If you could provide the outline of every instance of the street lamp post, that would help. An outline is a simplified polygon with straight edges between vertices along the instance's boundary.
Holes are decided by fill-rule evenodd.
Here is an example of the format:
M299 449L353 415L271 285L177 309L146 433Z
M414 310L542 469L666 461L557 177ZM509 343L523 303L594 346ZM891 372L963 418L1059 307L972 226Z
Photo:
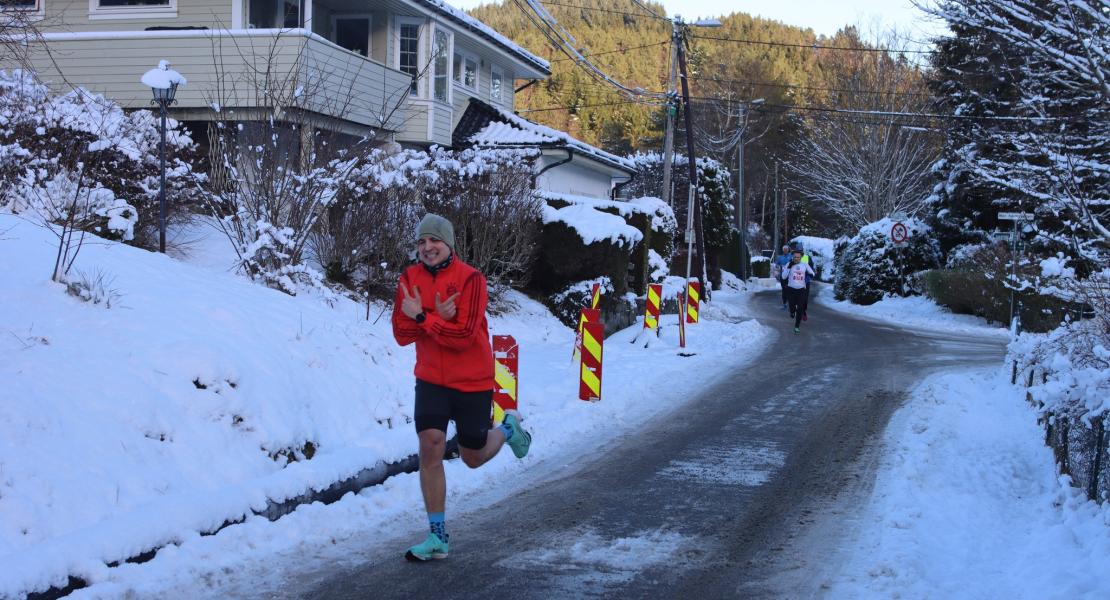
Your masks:
M167 110L168 106L175 102L175 95L178 87L186 83L186 79L170 67L170 62L161 59L157 68L147 71L140 81L152 89L153 97L151 103L159 107L161 123L160 128L160 146L161 179L159 195L160 208L159 233L159 251L165 254L166 236L166 161L165 157Z

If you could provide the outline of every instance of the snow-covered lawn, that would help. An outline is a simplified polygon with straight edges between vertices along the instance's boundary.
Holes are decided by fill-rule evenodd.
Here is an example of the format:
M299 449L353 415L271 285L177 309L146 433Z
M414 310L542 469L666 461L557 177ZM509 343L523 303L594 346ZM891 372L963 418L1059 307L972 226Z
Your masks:
M884 453L872 498L858 520L863 525L850 559L828 593L832 598L1110 598L1110 505L1099 506L1086 500L1084 494L1056 478L1051 451L1042 443L1043 431L1037 426L1035 412L1024 400L1023 390L1009 385L1008 377L997 368L944 373L929 377L914 390L910 402L893 417L884 438Z
M983 319L975 316L955 314L924 296L904 297L888 297L870 306L857 305L847 301L838 301L834 299L832 285L818 284L814 296L817 302L838 311L895 326L921 330L995 337L1001 339L1009 338L1009 331L1004 324L990 325Z
M198 535L265 506L338 481L380 462L402 459L417 449L411 422L413 352L394 343L385 306L373 305L367 322L365 305L341 298L331 306L308 293L296 298L262 287L230 272L219 256L226 241L198 226L178 237L194 240L189 258L176 259L93 238L81 251L74 270L103 275L118 298L110 308L68 296L63 286L49 281L57 239L46 230L7 214L0 219L0 434L0 598L64 583L71 574L94 584L71 597L114 597L134 591L142 596L219 594L213 586L258 583L251 573L274 580L275 557L286 551L298 557L381 537L399 526L419 531L425 523L416 476L404 474L330 506L309 505L274 523L255 516L212 537ZM701 382L759 354L772 333L743 315L748 292L723 292L702 309L703 323L687 328L688 357L679 356L675 316L663 316L664 334L647 348L631 342L639 332L634 326L606 340L602 402L578 401L578 380L570 359L574 335L541 305L517 293L513 307L490 319L491 334L512 334L520 345L520 399L526 426L536 433L532 453L522 462L505 452L476 472L453 460L448 466L449 512L468 505L465 500L491 487L510 495L514 473L551 468L658 413L676 408L694 370ZM105 566L163 545L156 558L142 565ZM310 461L300 453L310 441L316 450Z

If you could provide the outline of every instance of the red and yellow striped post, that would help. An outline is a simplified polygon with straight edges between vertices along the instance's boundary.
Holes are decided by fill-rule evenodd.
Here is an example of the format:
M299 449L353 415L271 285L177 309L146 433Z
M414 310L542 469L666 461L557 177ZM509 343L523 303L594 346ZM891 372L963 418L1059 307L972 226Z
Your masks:
M580 391L579 395L581 400L596 401L601 400L604 329L604 324L597 322L588 322L583 325L582 338L582 360L580 370Z
M600 301L601 291L600 283L594 283L592 287L590 309L598 309Z
M687 288L687 298L686 321L688 323L696 324L699 320L699 304L701 292L701 284L697 281L689 281Z
M646 301L644 321L644 328L654 330L658 332L662 289L662 284L649 284Z
M506 410L514 410L518 408L518 344L512 336L504 335L493 335L493 348L495 364L495 387L493 397L493 424L496 425L502 422Z
M599 323L601 320L600 309L582 308L576 334L575 346L572 355L572 362L579 360L581 356L581 352L583 337L583 328L586 323Z
M686 312L686 305L685 294L681 291L677 293L678 309L679 344L681 349L686 347L685 338L685 326L684 328L685 320L682 315Z

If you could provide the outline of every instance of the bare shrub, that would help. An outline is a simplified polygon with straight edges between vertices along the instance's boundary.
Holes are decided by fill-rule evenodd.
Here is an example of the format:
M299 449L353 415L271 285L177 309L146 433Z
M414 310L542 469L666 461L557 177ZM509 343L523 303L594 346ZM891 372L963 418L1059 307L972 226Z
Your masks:
M115 279L97 268L92 274L77 270L77 276L66 281L67 293L72 296L95 305L103 304L105 308L111 308L118 305L122 295L116 288L112 287Z

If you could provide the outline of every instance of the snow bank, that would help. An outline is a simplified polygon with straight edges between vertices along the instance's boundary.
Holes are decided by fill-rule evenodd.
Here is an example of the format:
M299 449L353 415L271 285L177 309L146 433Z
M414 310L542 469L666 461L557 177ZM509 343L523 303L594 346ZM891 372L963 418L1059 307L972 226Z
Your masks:
M643 239L643 233L626 223L622 217L603 212L583 204L574 204L557 209L545 204L543 208L543 224L559 222L574 230L586 245L603 241L622 247L631 247Z
M49 281L55 242L54 234L14 217L0 216L0 381L0 556L0 598L64 584L69 574L86 579L90 596L202 597L205 587L240 572L256 586L259 573L270 573L274 553L294 547L319 552L346 536L364 543L403 522L418 530L423 521L417 476L405 474L328 507L306 506L273 524L255 517L206 538L198 534L281 499L326 486L375 464L409 456L417 449L411 423L413 352L394 343L384 305L373 305L369 322L363 305L339 297L332 308L308 294L292 297L252 283L227 271L233 257L219 258L220 234L196 226L185 234L195 264L90 237L74 269L105 272L121 299L109 309L79 300ZM506 452L476 472L454 461L447 465L452 501L493 488L511 494L511 474L519 468L559 462L570 452L588 452L600 440L675 406L665 399L682 395L690 368L711 379L760 352L769 330L743 317L741 294L721 291L702 311L702 322L687 330L688 358L677 357L677 318L663 315L661 337L630 343L642 331L639 323L607 339L603 401L591 404L577 400L577 373L570 361L574 335L541 305L517 293L508 296L515 308L491 319L491 333L514 335L521 347L520 399L528 425L543 438L523 464ZM149 563L108 568L107 564L168 543Z
M822 286L816 289L815 298L824 305L838 311L875 321L906 327L934 331L943 331L957 333L969 333L1002 339L1009 337L1009 330L1002 326L990 326L983 318L967 315L957 315L926 297L920 296L902 297L888 296L871 305L860 305L845 301L836 301L831 290L828 286Z
M1110 590L1104 574L1110 571L1110 505L1097 506L1056 476L1051 450L1044 446L1034 411L1023 401L1023 391L1008 384L1007 374L990 369L931 376L914 391L910 403L893 417L884 440L885 448L873 494L861 517L862 531L849 550L853 555L828 591L829 597L860 598L887 597L926 598L1106 598Z

